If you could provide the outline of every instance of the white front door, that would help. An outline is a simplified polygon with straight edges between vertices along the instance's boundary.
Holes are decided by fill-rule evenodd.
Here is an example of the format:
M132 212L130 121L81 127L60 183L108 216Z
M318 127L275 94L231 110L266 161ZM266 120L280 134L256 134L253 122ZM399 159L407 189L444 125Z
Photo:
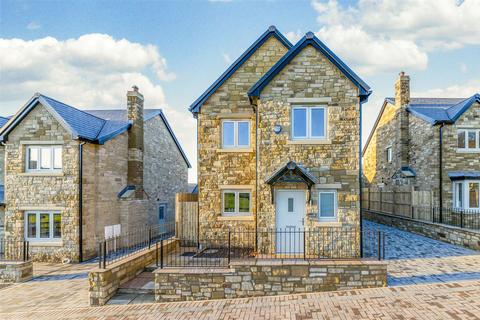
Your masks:
M303 230L305 217L306 201L305 191L299 190L277 190L275 203L276 209L276 252L282 254L303 254L304 246Z

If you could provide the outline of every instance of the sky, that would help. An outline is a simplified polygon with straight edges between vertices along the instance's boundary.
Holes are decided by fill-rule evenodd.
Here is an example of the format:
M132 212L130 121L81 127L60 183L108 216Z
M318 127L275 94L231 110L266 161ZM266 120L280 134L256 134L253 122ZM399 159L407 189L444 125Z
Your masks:
M136 84L145 97L145 108L162 108L193 166L189 173L189 182L196 181L196 142L195 121L187 109L234 60L272 24L294 42L309 31L313 32L363 79L369 84L374 92L365 106L362 130L364 143L372 128L384 98L394 94L394 82L401 70L411 76L412 97L468 97L480 92L480 28L477 24L480 0L374 0L344 1L338 0L288 1L284 0L250 1L231 0L163 1L14 1L1 0L0 5L0 116L13 115L36 91L81 109L99 109L126 108L126 91Z

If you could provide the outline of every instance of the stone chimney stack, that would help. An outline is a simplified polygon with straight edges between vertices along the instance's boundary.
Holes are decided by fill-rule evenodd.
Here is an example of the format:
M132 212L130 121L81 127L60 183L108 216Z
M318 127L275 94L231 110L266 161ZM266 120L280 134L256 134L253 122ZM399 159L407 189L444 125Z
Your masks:
M395 84L395 105L398 109L399 130L398 135L399 146L398 150L396 154L398 161L397 166L409 166L409 115L406 109L408 107L410 100L410 77L404 73L406 72L401 71L397 80Z
M399 77L397 80L395 84L395 105L398 107L404 107L404 108L409 104L410 100L410 76L406 75L404 71L399 72Z
M135 197L139 198L143 198L143 163L144 141L144 122L143 118L144 112L144 97L139 91L137 86L133 86L131 90L127 92L127 114L128 120L133 124L129 132L128 141L128 168L127 185L135 185Z

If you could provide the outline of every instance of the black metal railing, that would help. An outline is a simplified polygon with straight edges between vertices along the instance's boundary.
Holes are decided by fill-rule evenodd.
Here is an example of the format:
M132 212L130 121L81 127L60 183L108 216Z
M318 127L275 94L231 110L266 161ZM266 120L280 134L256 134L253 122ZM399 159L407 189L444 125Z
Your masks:
M144 227L135 229L121 235L102 240L97 243L98 250L99 266L101 268L106 268L106 266L118 261L126 258L141 251L153 248L159 241L173 237L175 233L175 224L173 223Z
M157 266L162 268L167 267L227 267L233 259L297 259L310 260L333 259L353 259L362 257L367 258L383 259L385 255L385 236L382 231L370 229L362 231L363 242L360 240L360 228L324 227L309 230L297 229L267 229L255 231L234 229L218 234L208 235L195 244L191 241L183 241L179 238L177 249L172 251L167 250L160 241L157 257ZM362 242L363 250L359 249Z
M30 257L29 246L29 242L27 241L10 240L6 239L0 239L0 261L28 261Z

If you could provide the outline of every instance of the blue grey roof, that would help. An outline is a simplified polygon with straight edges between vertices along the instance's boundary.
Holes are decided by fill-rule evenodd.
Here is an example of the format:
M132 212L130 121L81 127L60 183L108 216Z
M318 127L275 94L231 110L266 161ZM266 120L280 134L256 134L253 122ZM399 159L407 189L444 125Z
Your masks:
M313 185L319 182L318 181L317 178L310 173L305 167L293 161L289 161L284 165L279 168L268 178L264 181L268 184L273 184L279 180L283 175L289 171L295 172L297 174L302 177L306 184Z
M131 123L127 119L127 113L125 109L121 110L92 110L84 111L71 106L46 96L39 94L35 94L29 101L14 117L13 121L7 126L0 128L0 141L5 141L10 131L39 103L49 110L57 119L57 120L71 130L73 137L94 143L102 144L120 134L126 131L131 127ZM187 165L190 169L191 166L182 148L161 109L144 109L144 122L158 115L161 117L179 150Z
M4 185L0 185L0 204L5 204L4 191Z
M480 103L480 95L478 93L469 98L411 98L409 105L407 110L414 115L432 124L443 123L453 123L476 101ZM396 103L394 98L386 98L385 100L392 104Z
M288 50L292 45L278 30L275 26L270 26L268 30L261 35L226 71L189 107L189 111L195 114L199 112L203 104L224 82L247 60L254 54L256 50L272 36L276 37Z
M449 172L448 175L451 180L463 180L468 179L479 180L480 178L480 171L452 171L454 172Z
M290 61L308 45L311 45L322 53L326 57L349 79L359 88L361 102L366 101L371 93L370 87L337 56L322 42L311 32L309 32L293 46L256 84L254 84L248 92L249 97L259 97L262 90Z
M4 126L8 121L9 119L8 117L4 117L0 116L0 128Z

